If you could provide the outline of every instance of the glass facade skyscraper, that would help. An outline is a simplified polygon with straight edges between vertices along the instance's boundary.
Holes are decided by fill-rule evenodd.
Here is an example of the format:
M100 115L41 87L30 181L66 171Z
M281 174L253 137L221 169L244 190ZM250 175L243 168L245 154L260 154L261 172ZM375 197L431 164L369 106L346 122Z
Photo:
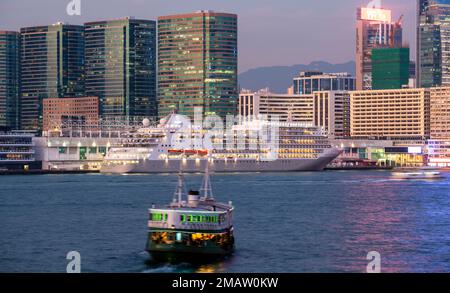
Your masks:
M20 35L18 32L0 31L0 128L15 129L19 128L19 82L19 53Z
M418 0L418 17L417 40L417 84L419 87L450 86L450 0Z
M28 130L39 130L42 126L42 100L46 98L53 98L74 97L84 95L83 71L84 61L84 49L83 26L67 25L60 23L48 26L21 28L21 128Z
M218 13L207 11L200 11L195 13L159 17L158 22L158 53L159 63L158 88L159 116L162 117L175 110L182 114L193 117L195 107L202 107L205 115L214 114L223 117L229 114L236 114L238 98L237 71L238 61L237 34L237 15L224 13Z
M108 116L156 116L156 21L125 18L123 19L85 23L85 79L86 95L99 97L101 114Z

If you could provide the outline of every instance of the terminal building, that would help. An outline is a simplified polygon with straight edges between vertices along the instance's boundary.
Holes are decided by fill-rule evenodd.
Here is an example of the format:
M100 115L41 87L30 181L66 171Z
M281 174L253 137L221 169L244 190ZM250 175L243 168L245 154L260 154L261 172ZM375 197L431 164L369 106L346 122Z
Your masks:
M129 133L139 127L142 127L142 120L138 117L126 117L122 116L116 117L104 116L100 116L96 122L92 121L63 120L58 128L44 133L43 137L35 137L34 142L36 150L36 158L42 162L42 170L99 170L106 154L111 147L118 146L129 137Z
M399 167L421 167L427 164L427 158L425 145L425 141L406 141L384 140L373 140L349 138L351 139L337 139L333 140L333 145L342 148L343 152L334 163L337 165L344 165L348 166L363 165Z
M36 159L36 155L34 138L34 134L25 132L15 131L13 132L0 132L0 171L13 170L20 170L24 171L40 169L41 167L41 162Z

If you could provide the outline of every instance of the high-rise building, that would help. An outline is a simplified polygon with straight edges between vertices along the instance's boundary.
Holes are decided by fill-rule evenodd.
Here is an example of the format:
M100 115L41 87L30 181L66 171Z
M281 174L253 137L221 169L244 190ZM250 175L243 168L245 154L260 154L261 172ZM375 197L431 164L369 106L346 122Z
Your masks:
M417 84L419 87L450 86L450 0L418 0L417 55Z
M429 164L433 166L446 167L450 167L450 87L435 87L430 89L430 139L428 142L428 146Z
M410 52L409 48L376 48L372 50L372 90L391 89L399 89L409 84L410 68L410 60L409 58Z
M430 122L430 127L431 139L439 140L440 139L445 139L450 140L450 87L435 87L429 89L430 93L430 115L431 113Z
M350 104L351 136L355 138L418 140L423 140L429 138L430 132L430 90L423 89L403 89L385 90L355 91L350 93Z
M0 128L13 129L19 129L19 120L20 116L19 109L19 97L20 83L19 64L20 36L18 32L0 31Z
M42 100L46 98L60 98L70 96L72 97L84 95L83 73L84 59L84 49L83 26L68 25L60 23L48 26L21 28L21 128L28 130L39 130L42 126Z
M118 116L156 116L156 22L151 20L140 20L128 18L122 19L85 23L85 78L86 96L99 96L101 114L107 116L111 115Z
M391 10L361 7L357 9L356 50L356 90L368 90L372 89L372 49L377 48L396 48L402 46L402 29L401 20L394 22L392 20L392 14Z
M195 107L202 107L205 115L214 114L224 117L229 114L236 114L238 98L237 71L238 62L237 33L237 16L233 14L204 11L194 13L159 17L158 22L158 90L159 116L162 117L176 109L181 114L193 117Z
M325 73L318 71L303 71L305 72L300 72L299 76L293 79L293 90L294 94L301 94L299 95L308 94L312 94L316 91L350 91L355 90L356 82L355 77L348 73Z

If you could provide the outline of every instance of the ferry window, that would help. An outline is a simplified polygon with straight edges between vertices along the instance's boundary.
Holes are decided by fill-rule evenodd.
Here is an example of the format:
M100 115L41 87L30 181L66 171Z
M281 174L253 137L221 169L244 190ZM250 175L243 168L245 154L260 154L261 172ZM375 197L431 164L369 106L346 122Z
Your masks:
M99 153L103 154L101 155L106 155L107 151L107 148L105 147L99 147Z
M59 154L66 154L67 152L67 148L65 147L59 147L58 151L59 149Z
M79 160L83 161L86 160L87 160L87 148L85 147L80 147L79 150Z
M168 215L166 214L156 213L152 213L150 216L151 221L167 221L168 217Z

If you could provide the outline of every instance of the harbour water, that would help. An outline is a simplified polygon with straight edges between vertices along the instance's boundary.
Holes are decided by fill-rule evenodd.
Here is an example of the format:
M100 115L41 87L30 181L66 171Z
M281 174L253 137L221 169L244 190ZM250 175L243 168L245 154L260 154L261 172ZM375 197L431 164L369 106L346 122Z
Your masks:
M390 179L390 172L383 171L251 174L216 174L212 176L214 195L222 202L232 201L236 208L235 221L236 253L227 259L204 264L161 264L152 262L145 251L147 210L154 203L168 203L175 189L176 175L104 175L100 174L23 176L0 176L0 272L65 272L67 264L66 255L69 251L78 251L81 255L81 272L356 272L364 272L367 264L366 256L369 251L378 251L381 255L382 272L450 272L450 174L445 174L447 180L435 181L396 181ZM187 176L188 187L199 188L202 178L201 174Z

